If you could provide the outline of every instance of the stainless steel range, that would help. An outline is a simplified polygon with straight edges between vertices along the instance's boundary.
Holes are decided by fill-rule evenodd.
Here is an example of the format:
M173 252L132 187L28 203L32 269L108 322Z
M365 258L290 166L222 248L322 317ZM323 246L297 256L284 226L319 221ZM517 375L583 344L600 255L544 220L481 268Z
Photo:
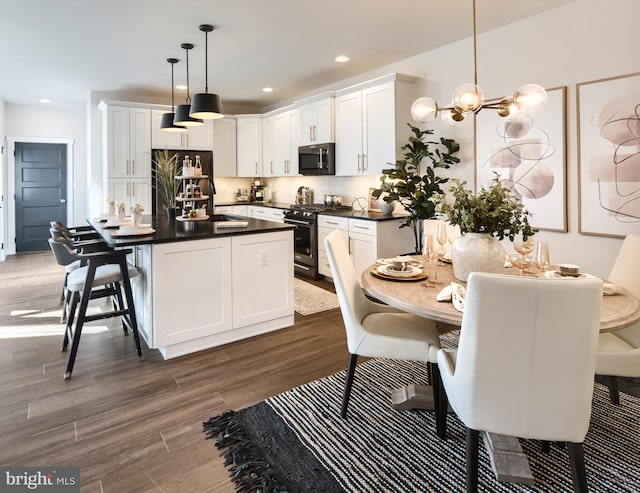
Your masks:
M317 256L318 248L317 217L318 213L337 210L348 210L352 207L337 205L314 204L302 205L297 204L291 206L284 214L284 222L296 226L294 233L294 270L296 274L309 278L318 279Z

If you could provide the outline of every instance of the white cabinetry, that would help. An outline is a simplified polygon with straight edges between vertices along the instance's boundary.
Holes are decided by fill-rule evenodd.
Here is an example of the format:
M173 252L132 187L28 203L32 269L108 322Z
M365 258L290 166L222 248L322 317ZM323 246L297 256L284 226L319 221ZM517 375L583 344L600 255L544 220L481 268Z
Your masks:
M103 113L103 178L108 197L117 201L124 200L129 207L138 202L144 206L147 211L151 211L151 112L149 108L125 106L121 104L112 104L102 101L99 106Z
M298 175L298 154L297 150L300 140L300 112L296 109L291 109L263 117L262 126L262 161L263 165L262 176L291 176Z
M233 301L233 328L238 329L248 326L259 326L266 322L291 316L294 307L293 276L293 233L265 233L258 235L244 235L232 237L233 253L231 266L233 274L232 293Z
M256 115L248 116L238 115L236 119L237 131L237 177L254 177L261 176L261 118Z
M334 99L333 94L329 96L323 95L317 100L305 103L299 102L300 106L301 120L301 140L300 145L307 145L317 143L321 143L334 142Z
M152 109L152 147L155 149L163 149L212 150L213 146L213 125L212 120L204 120L204 125L200 126L189 127L187 131L178 133L172 132L165 132L160 130L161 120L164 113L170 112L170 108L165 109Z
M225 214L225 213L238 215L250 217L249 210L249 205L228 205L226 206L215 206L215 213L218 214Z
M251 205L249 208L249 216L253 218L266 220L284 223L284 210L277 208L258 206Z
M225 116L223 119L209 120L213 122L213 154L214 164L213 168L215 177L236 177L236 122L235 118Z
M336 175L342 176L365 175L379 175L382 169L390 167L401 155L400 149L411 131L406 124L410 119L410 109L412 97L411 84L415 80L395 74L368 83L359 88L346 89L337 96L335 101L336 145Z
M161 244L153 245L153 284L155 304L153 316L154 336L153 347L159 347L165 357L178 356L182 351L175 348L173 354L164 348L170 346L180 348L180 344L232 330L232 299L229 295L232 288L232 270L231 237Z
M413 249L413 239L410 228L399 229L402 218L380 221L324 215L318 215L318 270L321 274L332 278L324 242L328 234L337 229L341 232L348 246L350 255L358 276L378 258L405 254Z

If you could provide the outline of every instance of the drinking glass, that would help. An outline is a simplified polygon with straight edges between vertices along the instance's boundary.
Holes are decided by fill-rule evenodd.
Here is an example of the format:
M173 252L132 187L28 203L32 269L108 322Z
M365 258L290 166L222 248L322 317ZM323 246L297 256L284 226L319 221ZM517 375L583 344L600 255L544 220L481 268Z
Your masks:
M524 268L525 271L530 266L533 261L528 255L534 250L534 244L533 237L529 236L525 241L521 235L515 239L514 244L514 249L521 255L521 259L515 263L512 261L513 264L517 266L516 263L520 265L527 264Z
M437 280L437 264L438 252L435 246L433 235L427 234L424 238L424 249L423 254L429 266L435 258L436 262L434 268L433 279L429 280L425 285L429 286L433 285L442 284L442 282Z
M538 269L544 273L549 269L550 265L550 259L548 245L548 241L538 241L536 245L536 249L535 260Z

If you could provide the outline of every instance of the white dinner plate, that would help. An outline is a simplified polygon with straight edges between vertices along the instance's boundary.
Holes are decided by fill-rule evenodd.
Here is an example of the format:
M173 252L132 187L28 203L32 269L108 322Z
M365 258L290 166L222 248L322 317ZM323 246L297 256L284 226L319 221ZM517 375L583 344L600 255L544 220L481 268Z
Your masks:
M123 225L119 227L118 231L120 234L125 233L134 233L140 230L147 230L151 228L151 224L140 224L136 227L129 225L127 226Z
M595 276L589 274L583 273L576 275L562 275L559 271L553 270L545 272L545 277L549 278L558 279L568 279L583 278L581 279L590 278L595 278Z
M406 270L399 270L395 269L390 265L385 264L377 267L377 272L389 277L406 278L416 277L422 273L422 269L416 266L410 265L406 265Z
M115 231L111 233L112 237L119 237L136 236L149 235L155 233L156 229L150 228L138 228L134 229L130 227L128 231L127 230L123 231L121 230Z
M121 220L115 219L108 219L106 223L104 224L103 228L114 228L129 224L130 226L131 222L131 218L129 217L124 217L126 218Z

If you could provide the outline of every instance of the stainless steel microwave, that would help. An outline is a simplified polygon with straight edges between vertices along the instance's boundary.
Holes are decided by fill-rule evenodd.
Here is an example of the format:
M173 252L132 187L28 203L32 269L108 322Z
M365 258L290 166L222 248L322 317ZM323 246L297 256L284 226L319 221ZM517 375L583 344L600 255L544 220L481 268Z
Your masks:
M335 143L324 143L304 146L300 146L298 150L298 158L299 174L304 175L335 175Z

